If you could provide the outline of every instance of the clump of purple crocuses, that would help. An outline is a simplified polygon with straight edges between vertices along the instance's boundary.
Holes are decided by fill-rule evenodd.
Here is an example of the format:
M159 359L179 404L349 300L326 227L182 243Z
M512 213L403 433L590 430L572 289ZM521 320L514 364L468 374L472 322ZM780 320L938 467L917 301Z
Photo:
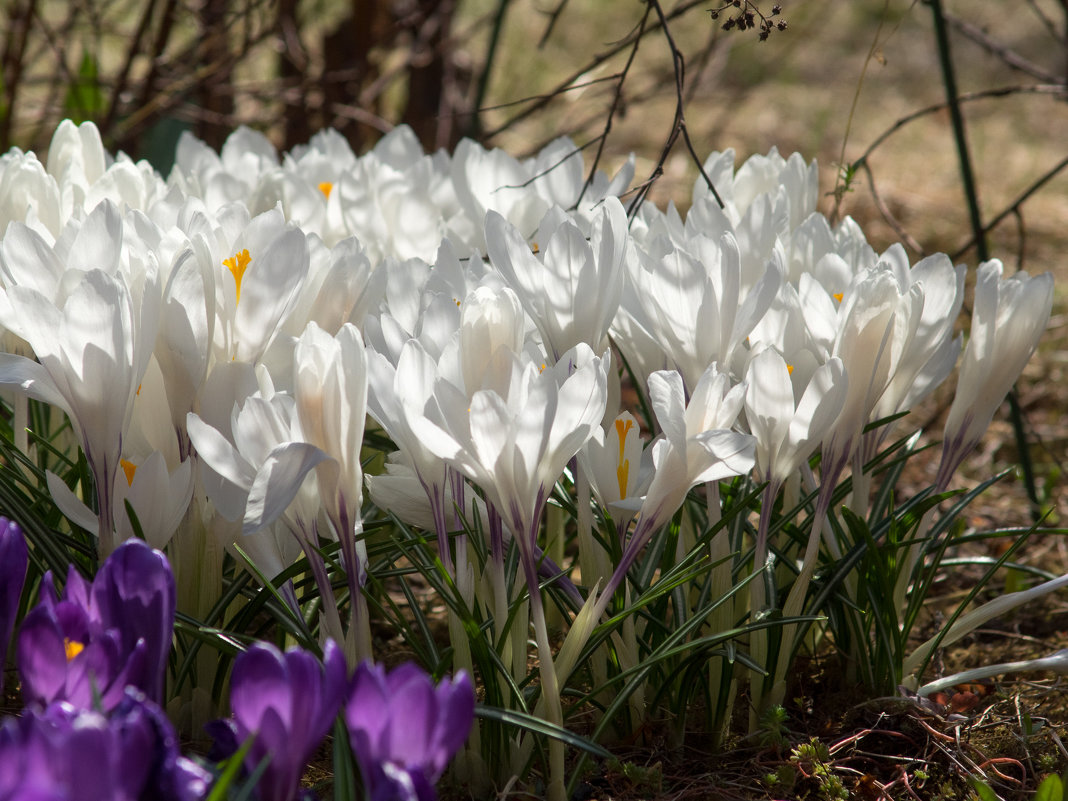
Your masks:
M71 565L62 595L56 594L50 570L42 581L39 604L27 614L21 625L17 647L17 661L25 701L43 707L55 701L67 701L77 708L109 711L122 699L126 686L136 687L157 704L162 703L164 671L173 635L176 591L173 575L166 557L140 540L129 540L116 549L101 567L91 584Z
M475 694L469 677L464 672L435 686L429 675L415 664L407 663L388 673L379 665L360 663L351 682L346 680L345 662L340 648L328 640L322 663L298 647L282 653L269 644L257 643L236 658L231 681L232 719L216 722L210 729L223 756L233 753L248 737L254 737L243 762L251 775L259 769L258 798L262 801L290 801L302 797L298 782L308 762L342 708L368 801L432 801L436 796L434 786L468 735L474 718Z
M90 583L71 565L62 593L57 593L50 571L42 579L39 603L24 616L16 640L16 660L26 707L21 715L0 720L0 801L201 801L211 791L214 775L202 765L180 754L174 727L163 711L165 670L173 636L176 588L167 558L140 540L128 540L111 553ZM434 786L467 737L473 721L475 696L469 677L462 673L435 686L425 671L409 663L388 673L380 666L362 663L350 681L342 648L328 640L321 659L298 647L283 653L268 643L254 643L236 658L231 681L231 718L210 726L220 758L232 756L248 741L243 763L257 801L286 801L315 798L299 784L306 766L342 711L369 801L433 801ZM0 666L6 665L6 650L14 630L28 562L27 546L20 526L0 516Z

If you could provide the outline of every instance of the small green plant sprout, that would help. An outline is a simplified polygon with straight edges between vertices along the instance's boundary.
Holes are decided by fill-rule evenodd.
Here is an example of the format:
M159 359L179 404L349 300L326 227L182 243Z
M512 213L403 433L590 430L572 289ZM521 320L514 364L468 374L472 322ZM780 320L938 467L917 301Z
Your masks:
M833 770L833 762L828 746L816 738L812 738L806 743L801 743L792 750L789 762L796 769L798 776L798 788L801 792L801 797L815 799L822 801L847 801L849 793L841 779Z

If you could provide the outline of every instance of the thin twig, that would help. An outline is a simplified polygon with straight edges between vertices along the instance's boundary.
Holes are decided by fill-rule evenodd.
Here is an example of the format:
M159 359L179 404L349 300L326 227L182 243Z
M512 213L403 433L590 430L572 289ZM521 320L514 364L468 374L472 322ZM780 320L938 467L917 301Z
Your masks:
M1057 77L1040 66L1022 56L1011 48L999 42L977 26L948 12L944 12L945 21L963 35L981 47L999 58L1011 68L1025 73L1039 80L1049 83L1057 82Z
M653 183L662 175L664 165L680 134L682 135L688 149L703 179L721 208L725 205L708 175L704 169L702 161L695 151L687 130L684 112L685 65L683 56L672 36L668 27L668 21L658 0L645 0L655 9L672 57L675 78L676 106L672 127L658 160L649 178L641 187L627 209L629 217L633 218L646 198Z
M1066 156L1029 186L1013 201L1004 209L987 223L984 228L984 232L988 232L998 226L1006 217L1017 212L1026 201L1047 183L1055 177L1068 166L1068 156ZM964 243L958 250L951 254L951 258L956 259L973 246L974 238Z
M921 243L912 236L894 216L877 190L872 171L869 164L865 161L860 164L860 168L866 173L871 194L876 206L884 220L894 231L896 235L902 239L906 246L919 255L923 256L927 253Z
M1042 84L1040 85L1016 85L962 94L957 99L959 103L968 103L984 99L998 98L1018 94L1030 94L1047 95L1068 99L1068 87L1060 84ZM940 102L925 107L900 118L876 138L868 147L861 156L852 162L851 167L857 170L867 161L873 152L895 133L910 123L920 118L946 110L949 102Z
M638 35L634 37L634 43L623 69L620 74L609 110L607 114L602 132L599 138L598 147L585 182L575 204L576 208L592 185L616 115L622 102L624 84L638 50L651 10L651 5L647 5L646 9L638 26Z

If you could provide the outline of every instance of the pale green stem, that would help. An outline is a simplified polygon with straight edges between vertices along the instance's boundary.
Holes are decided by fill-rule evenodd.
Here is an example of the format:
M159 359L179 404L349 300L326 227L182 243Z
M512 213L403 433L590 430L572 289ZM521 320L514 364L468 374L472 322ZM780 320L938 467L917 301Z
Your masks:
M712 536L710 544L710 556L713 566L710 577L713 598L725 597L732 587L732 566L730 558L729 531L722 529ZM725 602L720 604L710 612L709 623L713 633L725 631L732 627L734 614L733 603ZM710 527L717 524L721 517L719 486L717 482L708 482L705 486L707 514ZM710 698L720 698L720 688L726 677L726 664L724 659L716 658L710 661L709 684ZM731 680L731 688L728 692L727 707L733 706L733 694L737 681ZM728 710L724 717L724 727L729 726L730 714ZM717 739L725 735L725 731L716 733Z
M13 432L14 443L17 449L28 458L32 458L29 447L28 436L29 418L28 397L20 392L13 394L12 403L14 413Z
M788 619L800 615L803 611L809 585L813 576L818 558L821 532L827 522L827 506L821 499L817 504L801 569L788 595L783 608L783 617ZM786 623L781 628L780 648L771 686L771 690L767 693L761 708L766 709L782 703L785 697L787 672L792 664L797 642L797 637L802 625L798 623Z
M539 656L539 672L541 683L541 691L546 703L546 716L549 723L563 727L563 718L559 687L553 663L553 657L548 638L544 609L540 593L534 590L530 596L531 617ZM549 773L546 796L551 801L566 801L566 795L564 778L565 772L565 755L563 742L555 738L550 738L548 743L549 753Z
M770 481L765 488L761 504L761 511L754 550L753 573L757 574L765 569L769 549L768 540L773 509L779 486L778 482ZM768 600L766 593L764 576L756 575L749 584L750 608L750 619L754 621L767 610ZM771 667L768 663L768 631L764 628L750 632L750 655L755 663L768 671ZM763 675L750 671L750 683L753 703L750 709L750 730L755 731L759 724L760 700L763 696L766 679Z
M576 459L574 467L577 510L577 537L581 575L581 582L587 587L593 587L607 578L606 554L593 535L591 486L585 471ZM606 647L601 647L592 655L589 662L593 678L594 686L601 686L606 682L608 673Z
M565 537L566 515L563 508L551 503L546 507L546 555L562 568L565 560ZM563 627L564 619L556 605L551 605L545 613L547 625L551 625L555 630Z
M933 507L925 512L915 534L913 544L909 545L904 558L904 565L897 578L894 590L894 608L901 610L906 609L906 598L913 574L919 559L926 545L926 541L937 509Z

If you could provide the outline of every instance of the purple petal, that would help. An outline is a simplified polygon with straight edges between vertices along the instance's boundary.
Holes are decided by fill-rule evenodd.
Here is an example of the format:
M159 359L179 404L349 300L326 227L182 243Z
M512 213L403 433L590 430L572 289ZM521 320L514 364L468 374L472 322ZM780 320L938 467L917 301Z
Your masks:
M439 712L434 740L435 750L433 757L435 778L439 777L455 754L462 748L468 737L474 720L475 692L469 676L463 671L454 676L452 680L443 680L439 685L436 692L436 701Z
M65 693L68 668L68 663L63 634L52 611L44 606L38 606L27 614L22 623L18 639L17 660L24 698L29 703L46 705L54 699L63 697Z
M124 648L131 653L139 640L144 639L146 655L145 678L137 684L153 701L162 702L164 673L172 642L176 599L176 590L172 571L166 557L140 540L128 540L119 546L106 561L95 578L91 591L94 604L105 627L119 629Z
M231 709L239 727L239 734L242 739L250 733L260 731L264 717L269 709L285 709L284 725L288 725L290 711L292 707L292 688L289 684L287 666L282 655L275 647L265 643L256 643L235 660L231 681Z
M28 563L28 553L25 539L19 526L4 517L0 517L0 693L3 688L3 678L8 645L14 628Z

